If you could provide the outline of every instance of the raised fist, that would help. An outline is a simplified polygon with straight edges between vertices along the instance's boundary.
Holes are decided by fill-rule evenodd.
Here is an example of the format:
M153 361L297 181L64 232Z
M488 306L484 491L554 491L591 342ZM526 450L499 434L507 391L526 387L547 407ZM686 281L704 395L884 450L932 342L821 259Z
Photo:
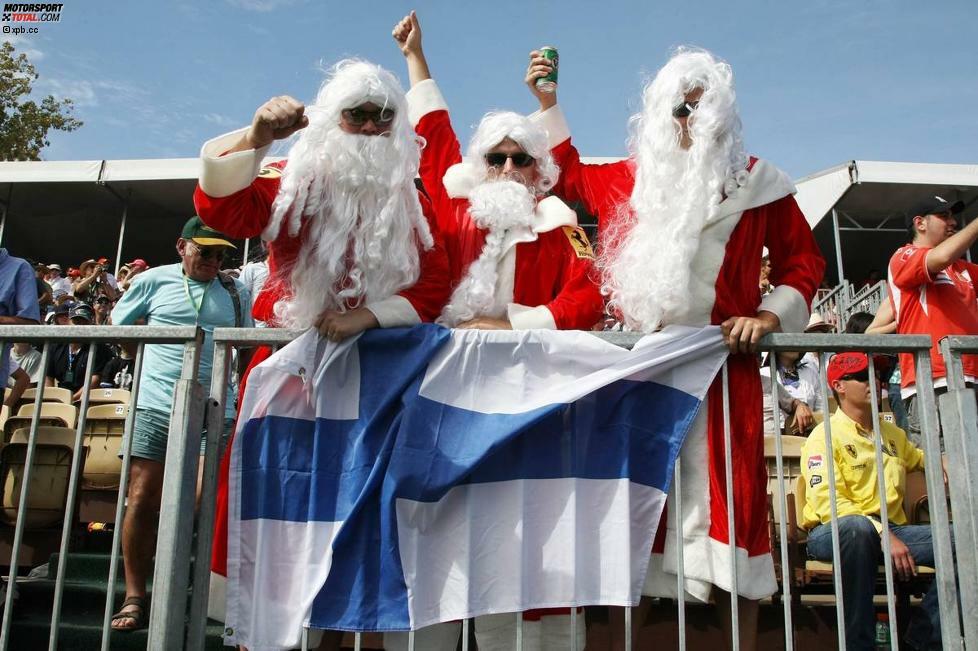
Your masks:
M405 56L421 53L422 39L422 35L420 25L415 12L413 11L397 23L392 31L392 35Z
M254 115L252 124L246 136L248 143L256 149L266 146L275 140L285 139L309 124L308 117L304 115L305 108L303 103L289 96L280 96L271 99L258 108Z

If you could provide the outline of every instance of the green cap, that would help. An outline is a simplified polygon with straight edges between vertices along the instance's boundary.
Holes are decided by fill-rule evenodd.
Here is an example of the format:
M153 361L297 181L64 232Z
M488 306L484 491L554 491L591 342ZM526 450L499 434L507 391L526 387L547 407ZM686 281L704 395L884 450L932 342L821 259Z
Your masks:
M211 228L204 223L199 216L192 216L185 224L182 231L181 238L191 240L198 244L204 246L225 246L237 249L227 238L228 237L216 230Z

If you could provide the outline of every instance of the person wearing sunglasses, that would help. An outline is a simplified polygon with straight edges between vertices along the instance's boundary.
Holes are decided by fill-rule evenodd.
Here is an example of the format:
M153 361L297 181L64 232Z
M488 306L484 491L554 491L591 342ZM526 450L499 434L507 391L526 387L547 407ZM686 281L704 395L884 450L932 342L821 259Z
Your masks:
M551 64L537 51L531 52L525 80L541 108L531 119L545 127L561 174L553 193L568 202L581 202L585 211L598 217L600 238L604 239L598 263L610 309L630 329L649 333L667 325L718 326L732 355L728 361L732 428L737 433L732 451L734 473L736 548L743 561L737 564L741 649L756 649L758 600L777 592L777 585L768 532L761 389L756 357L750 354L762 336L773 331L802 332L808 321L810 304L826 266L807 222L792 196L795 189L788 176L769 163L748 154L743 141L731 66L708 51L680 47L643 91L642 111L632 119L629 158L610 164L584 164L571 141L569 128L557 103L558 92L542 93L534 82L551 71ZM723 404L718 378L707 402L707 409L687 436L682 455L683 512L671 521L683 523L685 557L707 559L711 562L685 563L685 590L705 602L714 597L722 626L730 633L731 565L727 523L726 479L724 475ZM666 535L658 537L645 592L655 596L673 596L676 584L676 528L668 523ZM772 291L762 297L757 289L763 247L769 249ZM573 68L564 66L561 83L572 81Z
M436 228L422 207L427 204L415 185L420 159L420 144L408 120L404 92L394 74L370 62L350 59L336 63L309 106L289 96L274 97L257 108L250 126L205 142L201 154L202 169L194 200L200 217L209 225L235 238L263 237L268 249L268 277L255 301L254 316L271 327L317 328L321 335L336 343L371 328L409 326L435 320L448 297L448 263ZM213 585L223 584L227 573L227 519L229 455L225 455L221 468L212 559ZM263 162L273 143L292 138L286 161ZM321 648L339 648L341 633L327 632ZM258 348L252 366L272 354L268 347ZM217 598L211 600L217 616L225 604ZM247 382L247 371L241 380L242 392Z
M209 227L196 215L184 224L175 246L180 262L150 269L136 276L110 313L113 325L198 326L204 331L204 342L201 348L198 377L202 386L210 386L213 363L213 329L220 327L251 327L251 296L243 284L220 271L222 261L235 247L224 234ZM183 365L184 348L181 343L146 346L135 407L135 422L132 437L128 502L122 536L126 590L125 601L112 619L113 630L128 631L143 628L148 624L147 578L152 569L153 547L162 486L174 389L179 383ZM229 385L221 439L229 435L235 413L236 389ZM207 437L202 432L190 432L191 436Z
M964 203L949 195L945 197L930 194L909 209L906 216L909 242L892 255L888 266L890 294L897 334L926 334L931 336L931 371L935 389L939 395L947 391L947 369L939 347L940 340L949 335L978 335L978 311L975 307L978 300L974 283L978 277L978 266L962 257L978 239L978 220L973 219L961 228L958 218L965 209ZM901 395L906 408L909 438L918 446L923 443L916 388L916 367L912 354L900 353ZM961 356L963 373L970 386L978 382L978 355L967 354Z
M406 59L411 85L407 96L409 117L426 144L422 153L420 173L448 252L452 297L443 310L438 322L451 327L487 329L590 329L602 316L603 300L592 278L593 251L571 208L555 197L544 197L560 174L547 147L546 133L523 116L512 112L492 112L483 117L472 138L464 158L450 119L447 105L429 71L422 45L422 33L417 15L413 11L394 27L393 36Z
M824 424L817 425L802 448L802 471L806 484L803 527L809 530L807 549L813 559L833 562L831 506L828 478L828 464L833 463L842 569L846 643L847 649L874 649L875 617L874 596L881 556L882 523L871 399L872 391L880 398L880 374L889 363L886 357L874 356L875 376L870 376L868 356L863 353L848 352L833 355L826 369L828 384L837 400L838 408L831 417L832 450L826 449ZM907 473L924 469L924 452L910 441L903 430L880 417L878 423L881 439L890 548L894 571L899 580L907 581L917 576L917 565L934 566L934 553L930 525L910 525L905 510L903 490ZM941 648L941 634L936 582L932 582L921 603L925 617L912 619L901 639L915 649Z

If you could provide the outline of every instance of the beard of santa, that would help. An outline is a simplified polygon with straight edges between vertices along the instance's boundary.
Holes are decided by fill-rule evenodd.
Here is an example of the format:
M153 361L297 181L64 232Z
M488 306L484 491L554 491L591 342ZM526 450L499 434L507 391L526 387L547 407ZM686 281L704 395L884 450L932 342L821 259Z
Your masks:
M302 237L299 253L293 265L282 265L268 282L280 285L282 297L273 308L281 326L304 329L313 326L325 310L345 310L387 298L414 284L420 273L419 247L432 248L432 237L421 208L414 181L418 171L420 148L407 119L404 94L394 75L373 64L351 60L339 63L306 112L311 124L300 132L289 153L269 224L261 236L266 241L275 241L285 223L289 237ZM396 111L389 133L371 136L345 133L340 126L341 111L369 102Z
M605 236L598 263L603 273L602 292L609 296L609 309L619 313L628 328L650 333L665 325L686 323L690 302L691 263L698 250L703 226L718 213L721 200L736 193L747 180L747 156L744 150L730 66L702 50L680 50L645 88L643 112L632 119L633 133L629 146L636 163L635 184L629 203L619 207L623 214ZM695 88L704 89L698 105L687 121L691 147L681 148L681 127L671 111Z
M497 302L496 287L499 266L504 253L503 247L507 233L517 229L531 229L534 220L536 202L534 194L524 183L506 179L499 179L482 183L473 189L469 195L469 214L477 227L488 230L481 254L469 267L464 278L455 289L437 322L448 327L453 327L477 317L501 318L505 316L508 299Z

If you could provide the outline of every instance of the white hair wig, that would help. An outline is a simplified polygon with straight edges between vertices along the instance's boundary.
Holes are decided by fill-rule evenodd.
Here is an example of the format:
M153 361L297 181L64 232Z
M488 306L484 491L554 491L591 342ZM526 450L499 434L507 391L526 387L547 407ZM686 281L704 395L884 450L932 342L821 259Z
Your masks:
M420 249L433 247L432 235L422 211L414 182L419 167L420 145L408 120L405 95L395 75L367 61L349 59L336 63L307 111L310 125L299 132L291 149L263 240L276 240L284 223L289 236L304 238L294 265L280 268L274 281L280 283L283 297L275 306L276 316L283 326L301 328L312 326L325 309L344 310L370 301L381 300L414 283L420 274ZM369 102L396 112L389 132L381 135L346 134L340 126L341 111Z
M545 194L556 184L559 176L559 170L550 151L546 130L526 117L517 113L508 111L488 112L479 123L470 141L467 151L467 160L478 166L479 182L489 179L489 169L484 156L493 148L508 138L518 144L524 151L535 159L538 175L535 189L537 196Z
M716 214L722 198L734 195L747 181L748 157L744 148L731 66L706 50L681 47L643 90L643 111L631 119L630 151L636 162L635 184L629 203L620 207L623 213L606 235L598 262L603 272L603 292L609 296L609 307L620 312L629 328L649 332L671 323L684 323L688 312L691 263L698 249L702 229L710 217ZM691 145L683 150L681 123L671 113L694 89L702 89L702 97L686 123Z

